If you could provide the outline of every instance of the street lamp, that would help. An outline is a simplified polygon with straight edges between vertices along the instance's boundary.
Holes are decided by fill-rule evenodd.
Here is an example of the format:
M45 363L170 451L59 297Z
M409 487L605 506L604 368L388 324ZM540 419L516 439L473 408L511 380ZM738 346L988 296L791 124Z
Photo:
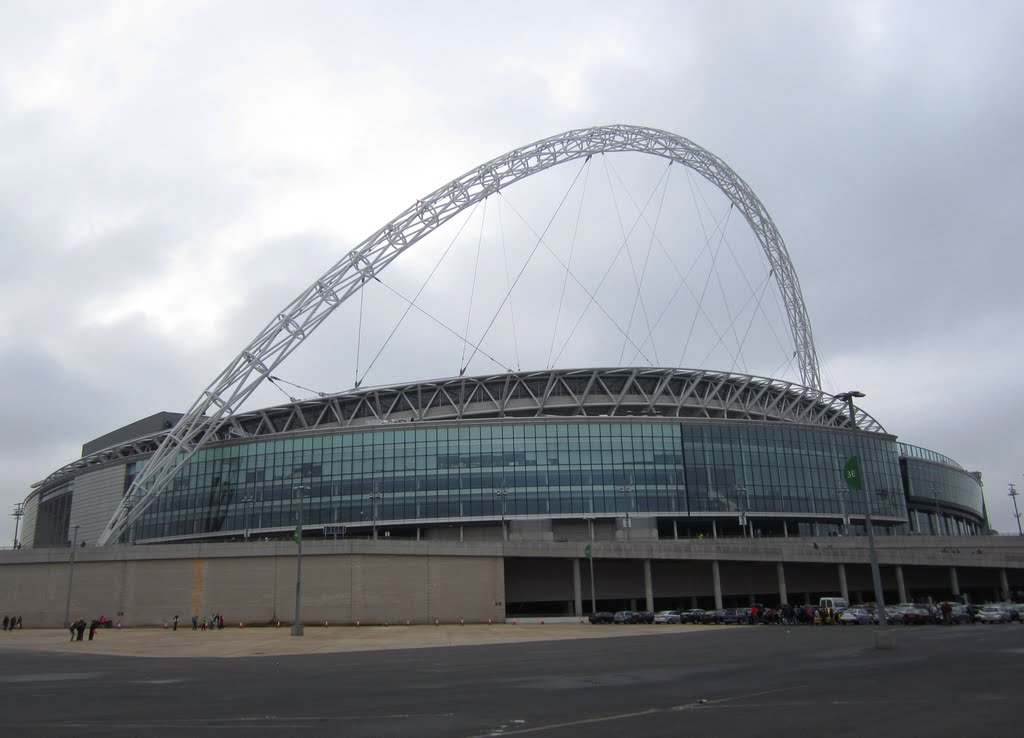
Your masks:
M12 516L14 516L16 520L16 524L14 538L13 547L16 551L18 547L18 536L20 521L25 513L25 508L24 503L18 502L15 506Z
M291 630L291 636L303 636L304 632L301 620L301 579L302 557L302 535L304 498L301 491L310 489L309 485L298 485L292 489L299 501L297 513L297 524L295 534L295 540L298 546L297 557L297 566L294 621Z
M868 485L866 484L864 472L865 467L861 444L861 434L856 421L854 398L863 398L865 394L858 391L851 391L834 395L838 399L846 403L848 411L849 421L853 431L856 464L852 470L854 475L849 476L850 472L848 463L847 479L850 484L851 488L864 490L866 503L865 514L865 522L868 534L869 556L880 626L880 630L886 630L888 625L875 542L871 512L872 505ZM877 641L876 646L881 647Z
M627 542L631 542L631 531L630 510L632 503L632 491L630 485L624 485L618 489L618 493L625 496L627 499L626 512L626 518L625 520L626 524Z
M503 542L508 540L505 520L506 516L506 500L508 492L505 486L501 487L495 491L495 495L499 496L501 500L501 515L502 537Z
M70 627L70 607L72 591L73 573L77 543L79 525L73 525L74 534L69 557L69 565L64 624L65 629Z
M248 542L250 535L250 511L255 503L255 498L251 495L247 495L241 499L241 503L245 506L245 521L244 540Z
M375 483L373 491L368 495L371 499L372 511L372 539L377 541L377 501L382 499L383 495L377 487L377 483Z
M1019 535L1024 535L1024 532L1021 527L1021 514L1018 509L1017 500L1018 493L1014 484L1010 482L1008 495L1012 499L1014 508L1014 516L1017 520Z

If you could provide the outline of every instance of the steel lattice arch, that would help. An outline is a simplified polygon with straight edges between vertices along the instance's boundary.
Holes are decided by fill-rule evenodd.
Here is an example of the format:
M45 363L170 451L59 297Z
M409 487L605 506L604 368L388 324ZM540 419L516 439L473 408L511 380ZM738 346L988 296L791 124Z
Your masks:
M305 289L269 323L209 385L164 440L119 505L99 543L113 542L156 499L193 454L221 431L248 398L295 349L345 301L358 292L364 284L413 245L469 207L512 184L557 165L606 153L635 152L657 156L686 166L719 188L743 215L766 254L788 315L795 353L804 385L815 390L820 389L820 376L811 327L798 280L784 242L768 212L748 184L717 156L679 135L644 127L614 125L568 131L514 150L455 179L419 200L370 236Z

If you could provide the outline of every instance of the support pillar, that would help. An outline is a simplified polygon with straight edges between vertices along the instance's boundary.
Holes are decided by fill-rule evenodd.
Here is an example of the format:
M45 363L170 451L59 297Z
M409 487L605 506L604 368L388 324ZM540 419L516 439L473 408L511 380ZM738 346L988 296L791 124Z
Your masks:
M783 528L784 538L788 539L789 535L788 534L788 526L787 521L783 520Z
M780 604L784 605L788 604L788 597L786 585L784 566L783 562L776 562L776 569Z
M646 611L654 611L654 603L651 568L651 562L648 558L643 561L643 567Z
M712 560L711 563L712 567L713 589L714 593L715 609L722 609L723 605L719 562L716 560Z
M839 582L840 594L843 599L850 600L846 573L845 564L839 563L837 567Z
M1008 582L1007 574L1005 569L1000 569L999 574L1001 597L1002 601L1008 602L1010 599L1010 590Z
M716 539L718 538L716 521L712 519L712 530L713 538ZM718 609L722 609L720 607L720 605Z
M900 603L905 603L909 602L907 595L902 565L895 565L895 573L897 585L899 600Z
M952 565L949 569L951 590L954 598L959 599L961 594L958 579L956 568Z
M677 541L679 537L678 532L677 522L674 518L672 522L673 530L673 539Z
M575 557L572 561L573 588L574 598L574 613L576 617L582 617L583 613L582 600L582 590L581 579L580 560Z

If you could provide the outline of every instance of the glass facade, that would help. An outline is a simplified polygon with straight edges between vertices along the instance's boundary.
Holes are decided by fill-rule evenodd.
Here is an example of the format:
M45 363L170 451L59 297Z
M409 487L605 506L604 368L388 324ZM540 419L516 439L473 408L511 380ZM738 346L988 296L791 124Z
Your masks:
M135 524L132 536L135 541L208 535L227 536L246 530L282 530L296 525L297 491L303 495L303 518L306 525L425 525L499 519L518 516L576 518L625 515L715 517L743 512L803 520L863 514L868 495L846 491L841 469L860 441L866 459L865 474L873 501L872 513L893 524L908 520L900 476L899 445L890 437L777 423L643 419L635 422L587 417L586 421L520 420L426 424L396 424L336 433L229 442L201 450ZM129 478L138 472L138 462L128 470ZM494 494L501 487L508 491L504 497Z

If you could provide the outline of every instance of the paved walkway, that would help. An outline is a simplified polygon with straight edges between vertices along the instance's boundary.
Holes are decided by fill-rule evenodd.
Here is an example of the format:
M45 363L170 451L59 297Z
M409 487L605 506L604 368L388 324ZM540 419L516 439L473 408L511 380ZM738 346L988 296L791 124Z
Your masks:
M400 649L618 637L638 637L672 632L681 635L736 630L730 626L656 625L525 624L472 625L328 627L306 626L303 637L292 637L288 627L272 628L261 627L227 628L221 631L192 631L190 625L177 631L158 629L99 630L93 641L69 642L69 632L62 629L36 629L0 633L0 651L8 649L71 653L87 653L145 657L236 657L369 651Z

